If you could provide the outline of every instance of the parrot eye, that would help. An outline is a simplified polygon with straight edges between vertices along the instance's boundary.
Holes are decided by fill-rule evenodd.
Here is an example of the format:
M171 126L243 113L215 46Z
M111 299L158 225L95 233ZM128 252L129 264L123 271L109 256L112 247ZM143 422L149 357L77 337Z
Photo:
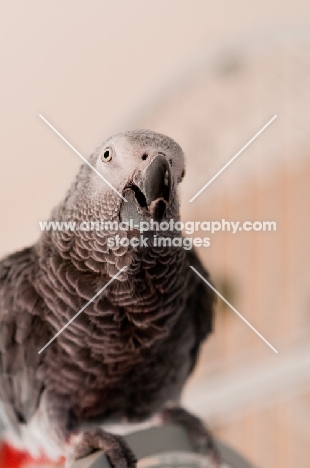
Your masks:
M111 148L106 148L102 155L101 156L102 161L106 163L107 162L111 161L112 157L112 152Z

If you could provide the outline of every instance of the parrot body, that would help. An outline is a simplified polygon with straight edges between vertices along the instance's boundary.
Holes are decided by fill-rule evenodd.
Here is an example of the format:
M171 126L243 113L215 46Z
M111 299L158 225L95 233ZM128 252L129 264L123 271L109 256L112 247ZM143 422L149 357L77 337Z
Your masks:
M186 418L178 409L179 399L184 382L194 367L201 343L212 330L213 294L188 266L192 265L208 278L208 274L193 251L185 251L182 247L154 246L154 231L143 233L148 239L148 246L111 245L108 240L115 235L126 238L138 233L113 228L108 231L77 229L73 231L54 230L43 232L37 244L6 257L0 264L0 414L6 424L6 440L20 450L26 450L34 460L43 457L55 462L65 455L68 464L96 449L103 449L114 467L130 467L135 465L135 457L122 438L99 428L88 426L95 421L140 422L158 414L162 420L187 420L194 430L210 447L210 438L195 417ZM126 198L126 203L86 165L82 167L64 201L54 209L51 219L59 221L89 222L99 220L120 222L133 219L135 223L153 218L159 220L180 219L177 186L184 174L184 156L180 147L171 138L149 131L133 131L114 136L97 149L90 159L91 164ZM117 274L117 278L99 295L88 306L45 350L39 352L67 322ZM174 231L164 235L173 238L181 234Z

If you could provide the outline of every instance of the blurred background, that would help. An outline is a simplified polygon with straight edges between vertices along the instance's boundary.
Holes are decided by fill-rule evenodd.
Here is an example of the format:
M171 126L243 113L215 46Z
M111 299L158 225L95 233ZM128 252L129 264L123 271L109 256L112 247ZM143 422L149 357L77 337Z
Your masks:
M277 355L221 301L217 304L215 332L204 347L199 364L184 393L184 404L204 418L217 435L261 468L308 468L310 464L310 261L309 245L310 217L310 3L302 0L289 1L263 0L255 3L244 0L192 1L169 0L65 1L61 2L33 0L22 2L13 0L0 6L1 92L0 119L1 168L0 172L1 256L35 241L40 234L38 222L47 219L53 206L61 200L80 164L78 156L59 139L38 116L40 112L85 156L113 132L140 127L168 134L180 143L187 155L187 173L182 189L182 220L277 221L277 232L222 232L211 235L211 246L197 251L211 272L216 288L279 350ZM188 200L276 114L278 118L191 204Z

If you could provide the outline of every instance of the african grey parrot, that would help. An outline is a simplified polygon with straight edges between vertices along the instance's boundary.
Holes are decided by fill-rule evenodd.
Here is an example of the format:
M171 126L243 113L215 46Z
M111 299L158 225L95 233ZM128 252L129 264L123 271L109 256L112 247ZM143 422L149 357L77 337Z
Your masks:
M194 252L180 247L157 247L153 246L154 232L143 232L150 240L148 246L110 245L108 239L117 234L123 239L138 233L128 230L54 230L44 231L36 244L4 258L0 264L0 413L7 425L6 440L16 447L27 450L35 458L43 454L53 461L65 455L68 467L75 460L97 449L104 450L114 468L132 468L135 464L135 457L120 435L89 425L91 421L131 423L143 421L153 417L162 422L168 421L185 424L196 442L205 450L216 454L212 438L199 419L179 407L180 394L184 383L194 367L201 343L212 330L214 294L188 266L192 265L208 280L209 276ZM145 130L138 130L117 134L110 138L90 156L89 162L127 201L123 199L86 164L82 166L64 200L52 212L51 221L81 221L132 221L136 224L142 220L179 220L178 186L185 173L184 155L179 145L168 136ZM120 273L54 341L40 353L38 352L117 273ZM180 232L164 232L165 236L179 236Z

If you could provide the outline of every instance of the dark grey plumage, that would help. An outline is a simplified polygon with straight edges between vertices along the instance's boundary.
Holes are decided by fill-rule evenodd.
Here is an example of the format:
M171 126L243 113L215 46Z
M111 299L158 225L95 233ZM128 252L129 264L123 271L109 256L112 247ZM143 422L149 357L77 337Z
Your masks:
M140 421L156 413L165 414L167 404L177 405L184 382L195 365L200 344L211 331L213 294L189 267L190 263L208 279L208 274L193 251L186 251L181 247L156 247L151 245L147 248L117 247L109 248L107 240L116 231L44 231L37 244L7 257L0 264L0 402L7 424L28 446L29 427L36 426L49 440L49 449L37 438L29 449L35 454L41 449L55 459L75 445L74 459L95 448L104 448L115 466L134 465L134 457L120 439L99 431L78 436L81 425L93 419ZM116 135L95 151L89 160L128 201L127 205L86 164L82 167L66 198L52 213L52 221L118 221L132 215L138 220L149 219L152 212L163 219L179 219L177 186L184 174L184 158L181 148L168 137L148 131L136 131ZM69 325L43 353L37 353L123 266L129 267ZM169 175L170 193L166 196L156 184L156 173L159 169ZM105 164L103 154L108 147L113 159ZM119 231L120 237L132 236L131 232ZM139 200L137 193L146 197ZM144 233L151 239L153 233ZM155 169L148 169L152 163Z

